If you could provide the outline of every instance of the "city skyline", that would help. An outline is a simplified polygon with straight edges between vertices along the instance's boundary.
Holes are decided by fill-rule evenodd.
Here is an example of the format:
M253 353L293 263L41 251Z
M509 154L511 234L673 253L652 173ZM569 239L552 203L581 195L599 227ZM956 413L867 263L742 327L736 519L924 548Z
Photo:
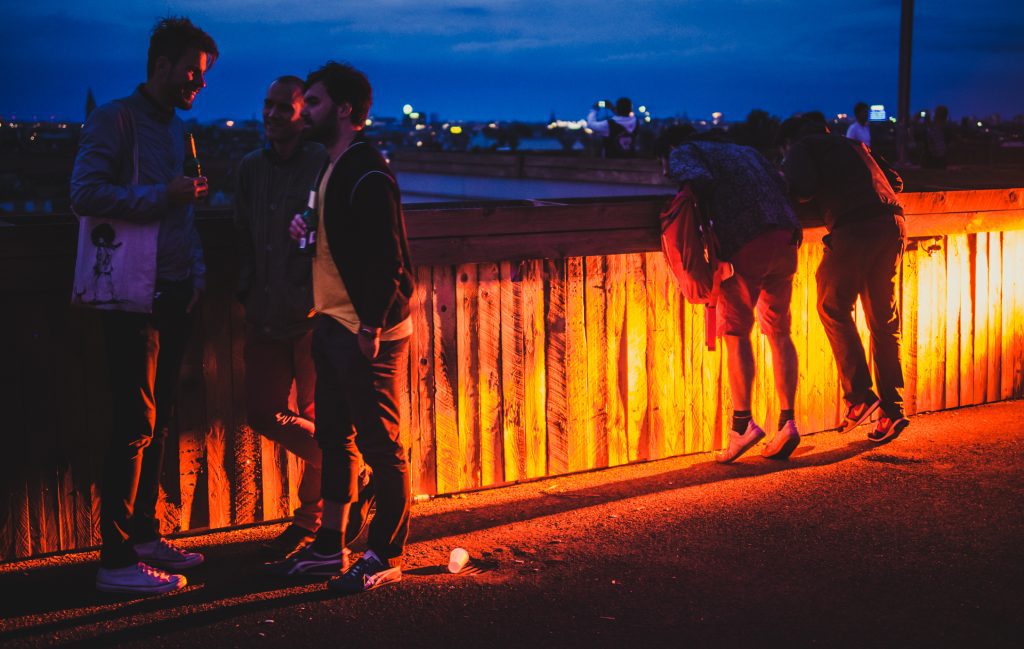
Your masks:
M779 116L816 108L830 114L850 112L855 101L884 104L895 114L900 2L877 0L807 16L806 4L793 0L757 0L668 2L655 0L622 6L563 3L556 6L515 0L439 1L428 6L409 0L387 0L359 7L302 2L285 5L253 0L226 0L215 5L191 0L145 3L132 0L97 2L20 4L8 9L0 35L9 50L3 60L10 91L0 104L0 114L25 118L81 120L89 87L100 103L128 94L144 77L148 32L159 15L187 15L216 38L222 54L189 116L205 122L221 118L246 119L258 115L265 87L272 78L289 72L304 75L328 59L346 60L367 72L376 87L373 115L398 116L405 103L452 120L546 120L553 111L561 119L579 119L596 99L630 96L658 117L706 117L716 110L737 121L757 107ZM1005 119L1024 113L1024 85L1014 82L1024 62L1024 15L1013 0L989 0L970 4L948 2L916 3L911 102L912 111L947 104L953 116L1001 114Z

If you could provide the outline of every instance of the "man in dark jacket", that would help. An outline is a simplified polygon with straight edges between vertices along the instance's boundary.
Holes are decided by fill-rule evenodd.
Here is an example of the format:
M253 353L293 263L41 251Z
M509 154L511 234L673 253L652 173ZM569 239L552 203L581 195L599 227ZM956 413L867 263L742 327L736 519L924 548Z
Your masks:
M324 500L322 524L312 544L288 557L279 567L285 574L343 573L328 582L328 589L343 594L358 593L400 580L405 543L408 535L410 490L406 452L401 442L397 387L399 372L407 371L408 339L412 332L409 301L414 287L397 182L382 155L359 137L372 101L372 88L364 75L350 66L330 62L307 78L303 114L313 139L325 143L330 161L319 184L317 200L319 218L316 255L313 266L314 305L319 313L312 343L316 369L316 437L323 451L322 493ZM358 496L359 450L373 471L378 510L369 530L368 550L350 568L343 543L349 511ZM296 216L290 227L295 240L307 233L304 220Z
M902 190L902 180L885 162L873 156L861 142L831 134L821 123L793 117L782 125L781 136L785 153L784 170L792 198L800 213L826 225L825 253L816 275L818 290L818 310L837 362L846 404L845 431L861 424L880 406L883 413L868 439L882 443L898 436L909 423L902 411L903 376L900 359L900 320L897 302L896 283L906 236L905 223L895 192ZM852 313L858 297L862 300L871 336L879 395L874 394L869 368Z
M751 335L756 314L761 332L768 338L772 351L775 385L780 405L780 416L776 432L762 450L763 457L786 460L799 443L799 434L795 424L794 407L798 371L796 350L791 337L790 305L793 279L797 266L797 247L801 229L785 196L784 182L778 172L754 149L722 141L703 141L699 138L685 137L681 144L670 148L674 142L663 142L659 145L664 154L669 148L667 174L680 183L689 184L712 215L713 229L719 243L719 258L732 264L734 274L722 282L717 305L718 328L724 335L734 411L728 443L715 459L725 464L734 461L764 437L766 433L752 420L751 395L755 369Z
M209 187L205 178L183 177L185 132L176 110L190 110L197 93L205 87L205 74L219 54L212 38L185 18L169 18L159 21L153 30L148 53L147 78L129 97L103 105L92 112L83 129L71 181L71 203L75 213L141 223L159 221L155 291L151 313L104 310L101 319L107 353L113 409L109 444L103 468L100 510L101 553L96 585L100 591L154 594L183 588L187 580L177 572L202 564L204 555L187 551L162 537L156 511L165 439L175 403L178 380L195 306L206 281L202 248L194 222L192 206L206 196Z

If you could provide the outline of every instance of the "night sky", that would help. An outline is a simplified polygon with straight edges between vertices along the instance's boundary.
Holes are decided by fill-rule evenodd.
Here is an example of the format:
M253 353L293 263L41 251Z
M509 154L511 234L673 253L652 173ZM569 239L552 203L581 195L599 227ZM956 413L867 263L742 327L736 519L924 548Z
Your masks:
M89 86L100 103L128 94L144 77L148 34L157 16L187 15L217 40L221 53L190 115L202 121L257 116L267 82L284 73L304 75L328 59L347 61L367 72L376 89L374 116L400 115L403 103L447 119L546 120L553 111L561 119L579 119L596 99L628 95L658 116L703 118L719 110L729 119L741 119L754 107L785 117L796 111L852 112L854 102L882 103L896 113L900 0L835 3L789 0L650 0L567 2L532 0L375 0L371 2L236 0L185 0L145 2L138 0L6 1L0 31L4 83L0 99L0 115L81 120ZM948 104L953 118L1001 113L1005 119L1024 112L1024 4L1019 0L917 0L915 17L912 110Z

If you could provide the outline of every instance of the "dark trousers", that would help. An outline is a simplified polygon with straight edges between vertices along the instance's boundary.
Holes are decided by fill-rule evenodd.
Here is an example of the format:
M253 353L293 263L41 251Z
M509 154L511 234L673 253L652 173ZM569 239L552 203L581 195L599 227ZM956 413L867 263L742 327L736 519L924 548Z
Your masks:
M360 463L359 453L372 470L377 512L369 527L368 547L384 561L392 565L400 565L408 535L410 495L410 487L406 452L401 442L398 402L398 373L406 369L409 344L408 339L381 342L378 356L370 362L359 350L357 336L329 316L317 316L312 348L317 374L315 394L316 410L316 437L323 452L322 471L322 493L324 500L345 504L357 502Z
M818 290L818 310L837 363L845 399L853 403L863 403L871 394L872 382L865 354L854 320L854 310L857 299L861 299L870 333L871 346L881 407L888 417L893 418L902 414L904 380L900 360L901 327L897 299L897 282L901 258L905 242L905 227L903 216L888 216L843 226L827 237L824 256L816 274Z
M191 279L178 282L158 281L156 297L151 315L107 310L100 315L105 338L113 408L112 427L101 480L100 523L102 544L100 561L104 567L113 568L131 565L138 560L132 545L159 538L156 510L167 425L173 412L180 370L191 325L191 317L185 311L192 296Z
M298 487L299 506L294 513L294 524L311 531L319 529L321 512L321 451L314 437L314 399L315 371L311 353L312 331L284 339L263 338L250 330L245 344L246 388L246 403L249 422L255 430L303 460L302 474ZM290 396L294 387L295 403L290 403Z

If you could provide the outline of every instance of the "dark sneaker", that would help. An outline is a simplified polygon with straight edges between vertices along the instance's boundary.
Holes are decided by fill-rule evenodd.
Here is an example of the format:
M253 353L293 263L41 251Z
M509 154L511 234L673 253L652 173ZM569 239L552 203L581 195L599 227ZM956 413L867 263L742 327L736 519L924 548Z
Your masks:
M110 593L157 594L178 590L186 587L187 581L186 576L175 574L170 574L141 562L133 565L121 568L98 568L95 584L98 591Z
M880 404L880 400L875 395L871 394L866 402L857 404L847 401L847 407L844 426L841 432L845 433L862 424L877 410Z
M792 453L797 447L800 441L800 436L793 420L787 420L781 429L775 433L773 437L767 442L762 450L762 456L769 459L782 460L788 459Z
M367 550L357 562L340 576L328 581L327 586L330 591L342 595L350 595L365 592L390 583L401 581L402 577L401 567L390 567L385 563L371 550Z
M291 524L279 535L261 544L261 548L268 557L280 558L284 558L309 544L315 537L315 533L297 525Z
M146 564L170 571L177 571L198 566L204 562L204 557L201 553L189 552L178 547L163 537L151 541L134 545L135 551L140 561Z
M277 576L335 576L347 569L349 550L346 548L337 553L324 555L316 552L313 545L310 544L296 550L285 558L278 561L265 563L266 571Z
M910 423L906 417L901 415L892 419L886 416L881 417L878 421L876 427L868 436L869 440L876 443L884 443L896 438Z
M716 456L716 461L720 463L730 463L739 457L763 438L765 434L763 430L756 424L750 420L745 431L742 435L731 430L729 432L729 439L727 447L718 452Z

